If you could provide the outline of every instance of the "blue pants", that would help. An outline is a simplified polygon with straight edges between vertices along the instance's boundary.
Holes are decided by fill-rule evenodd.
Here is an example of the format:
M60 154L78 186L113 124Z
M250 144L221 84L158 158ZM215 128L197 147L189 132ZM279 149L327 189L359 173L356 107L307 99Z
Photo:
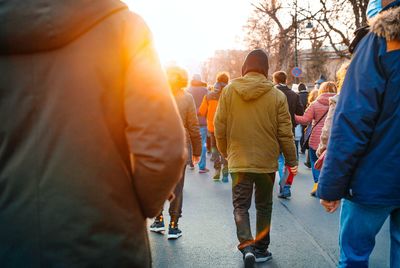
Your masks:
M198 165L199 165L199 169L205 169L206 167L206 162L207 144L207 127L205 126L201 126L200 129L201 136L202 142L202 151L200 161Z
M320 171L315 169L314 166L315 162L319 159L318 158L316 154L316 150L309 148L309 153L311 165L313 177L315 183L317 183L319 180Z
M375 245L375 238L388 217L390 217L391 249L390 268L396 268L400 267L400 206L371 206L358 204L347 200L343 200L340 219L340 253L339 268L367 268L369 257Z
M279 182L281 181L284 175L285 163L285 159L283 154L282 152L279 156L278 161L278 168L279 178L280 176Z

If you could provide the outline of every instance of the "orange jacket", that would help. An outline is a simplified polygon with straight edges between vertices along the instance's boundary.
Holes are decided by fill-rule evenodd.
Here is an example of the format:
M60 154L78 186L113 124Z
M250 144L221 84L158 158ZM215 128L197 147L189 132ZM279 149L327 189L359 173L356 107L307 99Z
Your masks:
M199 115L202 116L206 116L207 122L207 128L209 132L214 133L214 118L217 108L221 91L215 91L215 90L210 92L205 96L204 96L203 100L199 109Z

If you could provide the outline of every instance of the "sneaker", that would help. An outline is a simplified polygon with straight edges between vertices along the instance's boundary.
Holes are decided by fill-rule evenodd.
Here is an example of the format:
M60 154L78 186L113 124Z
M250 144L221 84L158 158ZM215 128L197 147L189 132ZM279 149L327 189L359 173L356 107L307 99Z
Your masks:
M245 268L249 268L254 267L255 259L256 261L253 249L250 245L242 250L244 263L245 267Z
M215 173L213 177L214 182L215 181L219 181L220 179L220 171L221 173L220 169L215 169Z
M150 231L158 233L163 233L165 231L165 227L164 223L163 218L159 219L156 219L150 227Z
M227 183L229 182L229 171L227 167L228 166L224 166L222 170L222 173L223 177L222 182Z
M205 168L204 169L200 169L199 172L201 174L208 173L209 171L209 169Z
M310 194L311 196L316 197L316 193L318 188L318 183L314 183L313 189L312 190Z
M290 185L285 185L281 191L278 196L278 198L282 198L285 199L291 197Z
M193 164L190 164L189 167L190 170L194 170L195 168Z
M182 232L178 227L178 225L172 222L171 222L169 226L168 237L168 239L177 239L182 236Z
M268 261L272 259L272 254L267 250L263 251L257 250L254 251L255 257L255 262L260 263L260 262L264 262Z

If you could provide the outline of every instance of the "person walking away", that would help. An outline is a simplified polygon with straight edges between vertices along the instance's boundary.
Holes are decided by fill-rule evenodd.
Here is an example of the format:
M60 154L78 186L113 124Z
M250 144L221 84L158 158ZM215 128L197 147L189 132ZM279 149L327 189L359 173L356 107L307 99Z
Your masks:
M314 185L310 195L315 196L318 185L318 181L320 170L315 169L314 165L317 160L316 151L318 147L320 140L321 132L324 125L325 119L329 109L329 98L333 97L337 91L336 86L334 82L323 82L318 92L318 97L307 109L303 116L295 116L296 122L300 124L305 125L312 123L311 133L309 140L309 152L311 163L312 173L314 181Z
M184 69L175 66L167 68L167 74L169 83L177 104L183 125L186 131L186 139L188 147L192 146L193 152L191 157L194 164L198 164L200 157L202 148L201 143L201 138L196 109L193 98L190 94L184 91L184 90L188 83L188 74ZM182 215L183 195L183 191L185 176L185 167L183 170L182 176L174 191L174 197L172 201L170 201L169 213L170 217L170 222L168 230L168 239L176 239L182 236L182 232L178 227L178 223L179 219ZM151 232L163 233L165 229L163 213L162 209L160 213L155 219L153 223L150 227Z
M309 94L306 85L304 83L300 83L298 86L298 93L300 100L301 104L302 103L304 111L306 109L308 102L308 96Z
M318 158L326 151L327 146L332 126L332 124L333 116L335 112L336 106L343 83L349 64L349 62L344 62L338 71L336 77L337 75L337 94L333 97L329 99L329 110L327 116L325 120L324 126L322 129L320 140L316 154Z
M263 50L257 49L247 55L242 68L242 77L234 80L225 88L221 95L215 118L215 136L220 153L228 160L229 171L232 177L232 195L234 210L234 215L239 243L238 248L242 253L246 267L251 267L255 261L260 262L270 260L272 256L268 249L270 241L270 230L272 206L272 196L275 173L278 169L277 159L281 150L284 154L286 163L295 175L297 171L297 163L290 115L285 95L279 90L275 88L272 82L267 79L268 73L268 56ZM257 234L255 240L251 232L249 214L254 185L255 185L255 199L257 214Z
M139 16L133 13L120 1L107 0L87 1L26 1L3 1L0 7L0 117L0 166L0 264L4 268L27 267L152 267L145 220L156 215L180 178L185 159L184 131L164 73L159 62L148 27Z
M219 152L216 143L214 132L214 120L215 114L221 93L224 88L229 82L229 75L225 72L217 74L217 78L214 87L214 89L205 96L199 109L199 115L202 116L207 117L207 126L211 139L212 149L212 157L214 160L214 165L215 173L213 177L215 181L220 181L221 168L222 170L222 182L229 183L229 178L228 165L226 160Z
M388 217L390 226L390 268L400 267L400 188L398 170L400 159L400 141L398 137L400 130L400 60L400 0L395 1L370 1L368 12L376 13L371 8L376 4L382 4L384 10L370 21L370 31L357 45L350 64L336 108L324 163L321 173L318 194L322 204L328 212L332 213L341 205L339 238L340 242L340 254L338 267L368 267L370 255L375 245L375 238Z
M300 116L304 114L304 109L303 105L300 100L299 95L289 88L286 84L287 78L287 74L283 71L278 71L273 74L273 81L277 89L281 90L285 94L287 101L291 118L292 124L292 130L294 135L295 131L296 124L294 115L300 115ZM285 165L285 160L283 154L281 153L278 160L278 167L280 179L279 182L280 187L278 197L283 198L287 198L291 197L291 186L293 182L293 175L287 172L288 169Z
M298 93L300 100L303 105L303 108L305 111L308 105L308 99L309 93L307 87L304 83L301 83L298 85L298 89L299 93ZM304 134L306 126L304 126L300 125L302 129L302 132L300 141L300 145L304 143L304 139L305 135ZM299 146L299 148L301 148L300 152L301 154L305 154L305 148L303 148Z
M208 94L207 83L203 82L202 81L200 74L194 74L190 83L190 87L186 91L193 96L195 103L197 111L198 113L201 104L203 100L204 96ZM200 131L202 139L202 152L200 160L198 164L199 168L199 173L205 173L209 172L209 168L208 170L206 166L207 144L206 146L207 140L207 122L205 117L198 115L198 119L200 127Z
M301 144L301 150L305 152L305 160L304 164L307 168L311 168L311 164L309 150L309 144L308 140L311 134L312 124L313 123L309 123L309 124L303 126L304 128L304 138ZM318 95L318 90L316 89L314 89L309 93L308 98L308 102L306 108L306 109L317 99Z

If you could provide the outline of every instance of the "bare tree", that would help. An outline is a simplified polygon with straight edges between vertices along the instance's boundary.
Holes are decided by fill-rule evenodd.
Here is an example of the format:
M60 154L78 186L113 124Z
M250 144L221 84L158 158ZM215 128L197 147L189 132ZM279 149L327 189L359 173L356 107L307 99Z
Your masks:
M279 0L260 0L257 4L253 4L254 8L253 14L249 19L245 28L247 35L246 41L251 49L258 48L264 48L270 55L271 69L280 69L287 70L294 66L293 55L295 22L294 17L290 14L285 13L285 8Z
M242 64L245 58L249 51L237 50L219 50L215 52L214 56L205 61L202 66L202 76L209 84L213 84L215 81L217 73L224 71L229 73L231 78L236 78L241 76L241 70Z

